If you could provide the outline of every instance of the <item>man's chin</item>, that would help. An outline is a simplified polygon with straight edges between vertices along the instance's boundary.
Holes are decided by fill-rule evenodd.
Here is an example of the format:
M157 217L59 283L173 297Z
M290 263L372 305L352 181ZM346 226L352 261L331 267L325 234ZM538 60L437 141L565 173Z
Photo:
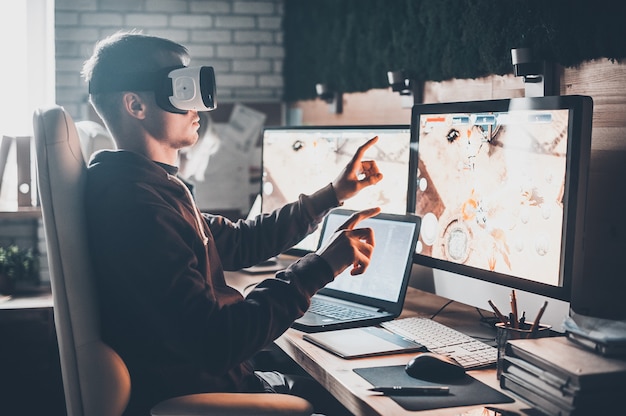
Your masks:
M179 149L182 149L194 146L197 142L198 142L199 138L197 134L194 137L190 138L184 138L180 140L180 144Z

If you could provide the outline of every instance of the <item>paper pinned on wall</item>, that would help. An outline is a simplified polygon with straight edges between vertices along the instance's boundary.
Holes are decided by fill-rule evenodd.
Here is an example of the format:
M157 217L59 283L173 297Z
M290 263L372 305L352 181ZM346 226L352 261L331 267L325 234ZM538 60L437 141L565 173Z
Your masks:
M266 115L263 113L241 104L235 104L231 113L229 121L225 128L221 133L222 140L234 144L236 148L244 152L248 152L260 135L264 126Z
M262 132L266 118L265 114L241 104L235 104L228 123L211 123L207 132L203 138L207 147L195 146L184 151L187 160L185 166L181 166L181 176L189 179L194 185L196 201L201 210L206 211L228 209L235 209L243 213L248 212L250 204L250 168L252 164L251 155L256 155L255 145ZM215 135L215 141L206 135Z
M211 159L213 155L217 153L220 147L220 135L218 134L216 125L212 120L209 113L199 113L201 128L198 130L201 136L195 145L187 148L181 149L180 154L181 158L180 163L180 174L183 178L200 182L205 181L205 174Z
M223 140L216 153L212 155L204 173L204 181L199 181L189 178L194 185L195 199L198 206L202 211L208 212L216 210L237 210L241 212L247 212L250 203L248 190L249 176L248 159L243 152ZM215 123L216 133L221 137L221 132L225 126Z

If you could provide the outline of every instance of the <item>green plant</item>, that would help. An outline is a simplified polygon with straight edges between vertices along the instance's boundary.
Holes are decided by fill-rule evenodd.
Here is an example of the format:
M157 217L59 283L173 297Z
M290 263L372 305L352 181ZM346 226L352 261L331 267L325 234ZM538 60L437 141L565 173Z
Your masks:
M0 274L4 275L9 279L15 282L21 281L36 284L40 284L39 267L39 259L32 249L22 249L14 244L7 247L0 247Z

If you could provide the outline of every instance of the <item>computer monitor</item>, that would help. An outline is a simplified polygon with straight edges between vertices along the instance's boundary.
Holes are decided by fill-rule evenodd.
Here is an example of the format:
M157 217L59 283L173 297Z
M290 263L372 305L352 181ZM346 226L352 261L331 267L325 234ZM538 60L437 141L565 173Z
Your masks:
M266 213L296 200L301 193L310 194L328 184L338 176L361 145L374 136L379 136L378 142L366 152L364 159L374 159L384 177L376 186L366 188L344 203L344 208L356 210L380 206L383 213L403 214L407 212L409 181L410 142L411 138L410 125L345 126L318 126L272 127L264 129L262 140L262 156L261 211ZM319 239L319 228L290 250L290 254L303 254L316 250Z
M488 310L488 299L507 311L511 289L516 289L520 311L525 310L531 320L545 299L550 302L544 319L558 331L568 313L573 281L582 273L584 219L591 137L592 99L585 96L556 96L414 105L412 113L412 137L417 143L411 162L411 211L422 217L420 237L414 258L415 263L433 268L434 287L437 294Z

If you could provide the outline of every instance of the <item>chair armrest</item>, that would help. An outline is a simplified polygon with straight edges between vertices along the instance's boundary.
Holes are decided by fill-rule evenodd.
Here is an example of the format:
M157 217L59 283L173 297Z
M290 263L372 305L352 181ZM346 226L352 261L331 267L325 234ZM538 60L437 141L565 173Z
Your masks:
M163 401L152 408L151 416L178 416L182 415L189 416L224 416L228 415L235 416L278 416L282 415L297 416L310 416L313 412L313 406L303 398L286 394L266 393L204 393L177 397Z

